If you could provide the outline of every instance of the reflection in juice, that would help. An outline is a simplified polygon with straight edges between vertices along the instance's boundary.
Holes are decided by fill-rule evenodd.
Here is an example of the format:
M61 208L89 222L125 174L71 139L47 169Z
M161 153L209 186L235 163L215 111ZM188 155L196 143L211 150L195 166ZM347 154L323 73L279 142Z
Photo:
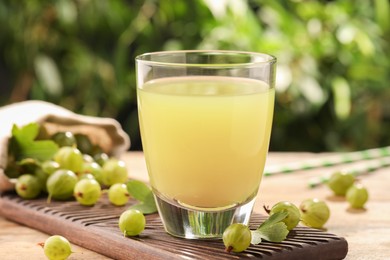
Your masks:
M272 122L274 99L274 89L269 89L268 85L261 81L249 79L211 76L181 77L160 79L147 82L139 91L138 96L140 123L144 151L151 183L154 190L165 198L185 205L189 207L212 209L229 207L246 202L256 195L261 179L269 144L269 140Z

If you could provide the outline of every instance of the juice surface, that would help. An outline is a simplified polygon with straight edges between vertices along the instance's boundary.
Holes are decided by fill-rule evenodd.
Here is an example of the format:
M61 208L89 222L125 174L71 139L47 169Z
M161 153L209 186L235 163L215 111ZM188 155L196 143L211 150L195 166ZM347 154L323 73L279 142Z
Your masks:
M179 77L149 81L138 90L139 115L143 146L151 184L154 190L165 198L189 207L209 209L210 210L231 207L246 202L254 197L257 193L260 183L268 149L273 114L274 98L274 90L262 81L240 78L209 76L196 76L192 77Z

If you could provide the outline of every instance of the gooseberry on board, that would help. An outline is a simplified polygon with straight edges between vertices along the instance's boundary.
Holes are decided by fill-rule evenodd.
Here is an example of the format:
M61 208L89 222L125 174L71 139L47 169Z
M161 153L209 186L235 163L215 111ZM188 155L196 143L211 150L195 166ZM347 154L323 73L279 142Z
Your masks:
M251 232L248 226L240 223L234 223L227 227L223 233L222 239L225 246L227 252L241 252L247 249L249 246L251 242L252 236Z
M132 236L136 236L140 234L145 228L146 220L143 214L138 210L132 209L130 209L125 211L120 215L119 222L118 224L121 231L124 235L128 237Z
M323 201L316 198L312 199L307 199L305 200L301 203L299 208L301 212L301 221L307 226L319 229L323 227L324 225L328 220L330 216L330 211L328 205Z

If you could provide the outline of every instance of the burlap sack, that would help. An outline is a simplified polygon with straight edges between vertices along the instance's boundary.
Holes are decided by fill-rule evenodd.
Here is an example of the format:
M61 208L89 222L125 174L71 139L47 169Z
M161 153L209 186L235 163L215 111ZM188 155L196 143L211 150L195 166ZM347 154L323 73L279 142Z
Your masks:
M74 133L80 133L88 135L92 142L101 146L105 152L113 156L118 156L129 149L130 145L130 138L123 130L121 126L116 120L109 118L103 118L87 116L74 113L67 109L47 102L34 100L21 102L5 106L0 108L0 193L14 188L14 184L15 180L8 178L4 173L4 169L6 168L8 151L8 140L11 135L11 131L14 124L21 126L34 122L38 123L45 126L49 134L52 134L59 131L70 131Z

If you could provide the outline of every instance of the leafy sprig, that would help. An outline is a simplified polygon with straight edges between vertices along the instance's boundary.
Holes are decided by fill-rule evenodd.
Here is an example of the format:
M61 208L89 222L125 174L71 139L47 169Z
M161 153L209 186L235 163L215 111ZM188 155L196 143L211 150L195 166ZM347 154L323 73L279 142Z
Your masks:
M134 199L139 200L137 204L131 206L130 209L136 209L140 211L144 214L151 214L157 212L157 208L153 194L151 188L144 183L140 181L136 180L131 180L127 182L127 188L129 193Z
M31 123L24 126L20 127L14 124L12 130L12 136L10 141L8 153L12 155L17 160L21 160L26 158L30 158L42 161L50 159L58 150L58 145L54 141L50 140L36 140L39 133L40 127L39 123Z
M289 232L286 225L283 221L288 215L288 212L281 211L271 215L267 220L266 220L255 230L251 230L252 236L251 244L259 244L263 240L271 242L280 242L284 240L287 236Z

